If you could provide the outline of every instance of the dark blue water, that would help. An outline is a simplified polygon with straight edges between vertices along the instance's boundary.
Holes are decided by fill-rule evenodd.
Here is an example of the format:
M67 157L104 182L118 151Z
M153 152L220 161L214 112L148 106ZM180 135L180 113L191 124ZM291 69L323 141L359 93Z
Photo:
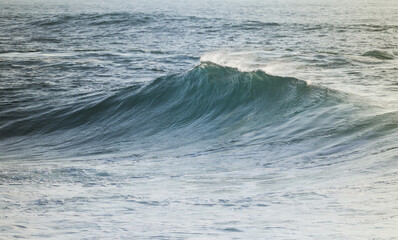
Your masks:
M259 239L393 239L397 236L398 214L398 103L398 4L394 1L304 1L300 2L250 1L136 1L126 2L87 1L18 1L0 1L0 239L26 238L31 239Z

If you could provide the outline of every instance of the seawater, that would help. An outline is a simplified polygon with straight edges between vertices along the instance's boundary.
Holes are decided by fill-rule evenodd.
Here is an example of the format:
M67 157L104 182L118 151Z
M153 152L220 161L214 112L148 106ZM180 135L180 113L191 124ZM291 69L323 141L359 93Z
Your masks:
M241 0L197 1L44 1L0 0L0 239L359 239L396 239L398 232L398 3L392 0L342 1L245 1Z

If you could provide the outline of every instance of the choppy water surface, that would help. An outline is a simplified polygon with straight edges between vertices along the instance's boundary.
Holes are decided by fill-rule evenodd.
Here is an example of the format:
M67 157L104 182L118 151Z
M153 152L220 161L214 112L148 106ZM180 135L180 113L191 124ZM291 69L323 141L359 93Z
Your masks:
M397 1L289 1L134 1L128 2L80 1L2 1L0 9L0 239L26 238L31 239L368 239L395 239L398 234L398 6Z

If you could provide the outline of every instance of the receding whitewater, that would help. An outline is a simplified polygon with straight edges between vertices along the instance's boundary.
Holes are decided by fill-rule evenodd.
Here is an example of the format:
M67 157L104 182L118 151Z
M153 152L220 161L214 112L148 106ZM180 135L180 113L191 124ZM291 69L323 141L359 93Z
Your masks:
M398 239L398 2L393 0L345 1L226 1L88 1L0 0L0 239L338 239Z

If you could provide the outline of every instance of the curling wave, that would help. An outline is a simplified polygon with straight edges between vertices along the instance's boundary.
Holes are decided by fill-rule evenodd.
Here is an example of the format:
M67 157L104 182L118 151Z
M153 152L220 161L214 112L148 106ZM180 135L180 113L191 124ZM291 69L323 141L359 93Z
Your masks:
M212 140L243 140L250 142L272 143L279 142L283 144L308 140L337 139L333 142L329 142L325 148L353 141L364 136L376 135L379 130L384 131L389 124L388 131L392 131L396 126L395 116L364 113L363 104L352 96L326 88L309 84L299 79L273 76L261 71L242 72L236 69L222 66L209 62L204 62L185 73L160 77L148 84L139 84L126 88L103 100L51 111L37 113L31 116L2 123L0 131L1 138L29 135L47 135L58 136L66 134L62 139L68 140L71 135L81 143L104 141L110 144L120 141L134 143L149 139L182 145Z

